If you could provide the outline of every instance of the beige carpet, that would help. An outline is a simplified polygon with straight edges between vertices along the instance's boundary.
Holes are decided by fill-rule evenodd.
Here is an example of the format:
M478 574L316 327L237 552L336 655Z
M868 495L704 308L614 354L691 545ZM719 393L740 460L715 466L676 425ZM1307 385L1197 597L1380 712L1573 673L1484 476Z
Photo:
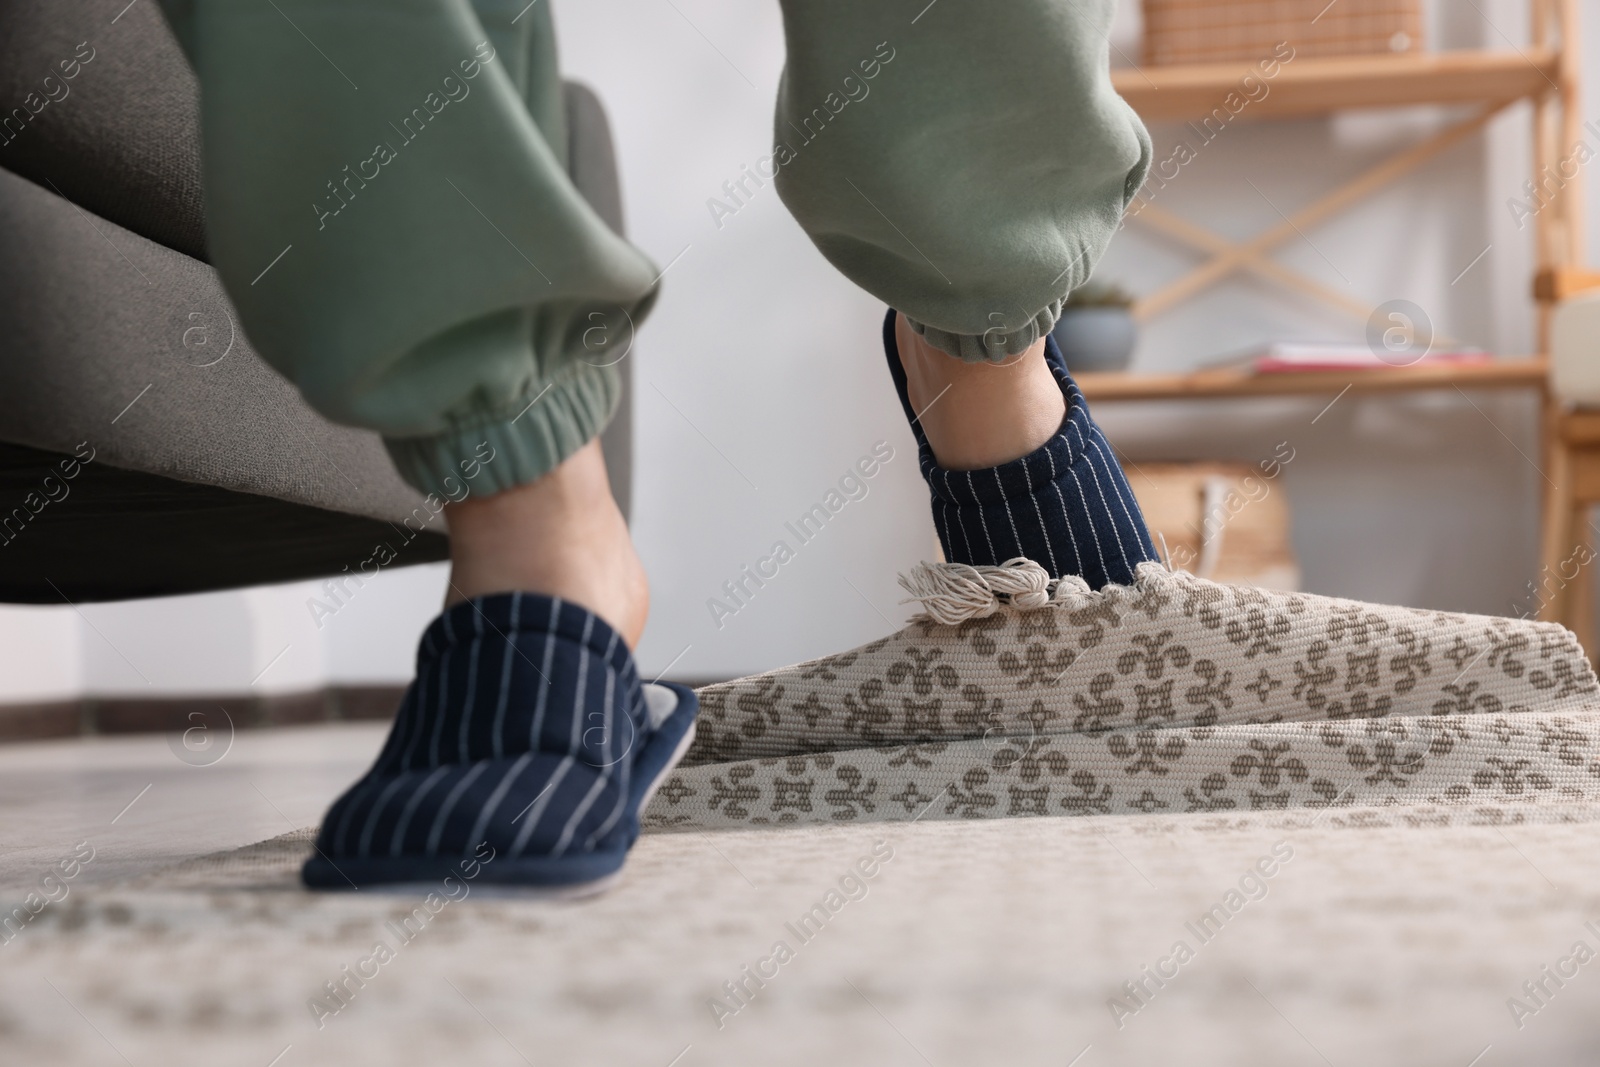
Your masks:
M1195 1065L1592 1066L1600 1057L1600 713L1595 680L1570 636L1553 627L1241 591L1148 571L1136 587L908 630L863 649L710 690L692 758L662 788L620 887L585 902L541 902L464 883L425 891L308 895L294 877L310 846L309 830L111 884L79 886L0 949L0 1064L618 1064Z
M292 835L123 885L77 891L0 952L0 1056L5 1063L270 1064L468 1064L700 1064L1069 1064L1275 1065L1590 1064L1600 1061L1600 965L1582 967L1518 1028L1506 1001L1572 953L1574 943L1600 944L1586 921L1600 916L1600 858L1595 809L1548 805L1481 826L1439 824L1426 812L1283 813L1030 819L653 834L641 840L620 888L588 903L537 903L476 892L421 921L422 895L306 895L293 880L309 836ZM374 974L321 1028L309 1002L348 967ZM749 968L772 974L742 1008L724 988ZM392 960L364 965L379 942L394 947ZM412 915L409 942L386 924ZM1123 983L1144 979L1147 992L1134 1001ZM1158 989L1143 968L1174 974ZM1180 964L1172 950L1182 940L1194 954ZM780 940L793 957L773 959Z

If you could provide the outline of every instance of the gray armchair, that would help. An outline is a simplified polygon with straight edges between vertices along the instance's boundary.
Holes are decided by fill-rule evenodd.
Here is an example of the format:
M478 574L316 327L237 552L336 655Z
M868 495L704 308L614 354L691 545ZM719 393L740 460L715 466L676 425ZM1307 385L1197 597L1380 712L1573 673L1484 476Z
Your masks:
M321 576L354 567L384 541L400 552L395 566L443 559L449 552L442 519L430 517L418 494L398 479L376 434L327 423L254 354L205 255L196 81L155 4L108 0L10 0L0 5L0 107L0 257L0 601L50 603L163 595ZM623 230L618 180L606 115L592 91L569 82L570 159L573 182L604 220ZM623 407L602 441L624 515L629 507L631 390L625 390Z

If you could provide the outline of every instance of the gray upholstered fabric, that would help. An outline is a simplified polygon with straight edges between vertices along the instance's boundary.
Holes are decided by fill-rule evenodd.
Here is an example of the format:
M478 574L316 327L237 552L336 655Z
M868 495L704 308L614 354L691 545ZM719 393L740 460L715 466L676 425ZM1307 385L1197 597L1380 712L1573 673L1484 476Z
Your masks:
M619 235L625 233L620 180L608 118L599 97L584 84L568 81L565 85L569 142L568 171L579 192L606 224Z
M0 435L12 442L69 454L84 440L95 449L95 462L372 517L398 519L410 513L419 499L396 475L376 434L331 425L310 410L291 386L257 358L232 322L230 306L213 272L204 264L106 221L11 173L0 174L0 294L0 336L6 339L6 356L0 359Z
M619 235L625 233L619 174L609 122L599 98L583 84L566 82L566 97L569 140L568 170L577 188L597 214ZM633 375L633 361L625 357L618 367L624 388L612 421L602 435L602 446L614 495L624 515L631 516Z
M0 106L10 121L0 133L0 165L59 193L100 216L193 257L205 259L196 80L154 2L128 4L126 0L8 0L0 5Z

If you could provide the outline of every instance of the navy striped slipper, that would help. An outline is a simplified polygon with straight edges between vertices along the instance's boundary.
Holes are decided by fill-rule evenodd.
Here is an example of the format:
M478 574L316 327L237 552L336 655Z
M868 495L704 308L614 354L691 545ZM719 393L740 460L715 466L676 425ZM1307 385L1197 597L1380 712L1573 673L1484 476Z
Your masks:
M332 805L301 877L312 889L357 889L380 884L435 882L471 863L480 882L567 889L597 889L619 872L639 830L640 812L691 742L698 701L692 690L670 683L641 684L631 653L616 631L591 611L559 599L529 592L485 596L451 607L429 625L419 645L416 677L404 697L393 728L373 768Z
M1109 584L1131 585L1140 563L1159 561L1135 496L1111 447L1092 418L1083 395L1069 373L1054 336L1046 335L1044 358L1064 397L1067 411L1056 434L1033 453L993 468L954 471L939 465L908 394L907 378L899 357L895 329L896 311L889 309L883 327L884 346L893 381L918 444L921 471L930 489L933 517L946 561L974 566L1002 566L1020 556L1042 565L1050 577L1079 576L1095 591Z

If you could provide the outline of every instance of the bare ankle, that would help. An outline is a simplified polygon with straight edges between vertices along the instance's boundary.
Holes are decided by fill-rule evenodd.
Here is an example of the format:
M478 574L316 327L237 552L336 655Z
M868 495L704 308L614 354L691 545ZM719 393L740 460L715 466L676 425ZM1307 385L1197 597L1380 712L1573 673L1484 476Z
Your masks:
M1034 452L1058 432L1066 411L1065 398L1043 357L1044 339L1020 355L1002 363L968 364L932 347L910 327L903 315L896 315L896 343L907 378L908 397L939 464L950 470L975 470L999 465Z
M445 605L496 592L527 591L562 597L597 613L634 648L642 634L648 611L648 582L623 518L612 497L598 441L590 443L538 480L488 497L471 497L445 509L451 535L452 572Z

